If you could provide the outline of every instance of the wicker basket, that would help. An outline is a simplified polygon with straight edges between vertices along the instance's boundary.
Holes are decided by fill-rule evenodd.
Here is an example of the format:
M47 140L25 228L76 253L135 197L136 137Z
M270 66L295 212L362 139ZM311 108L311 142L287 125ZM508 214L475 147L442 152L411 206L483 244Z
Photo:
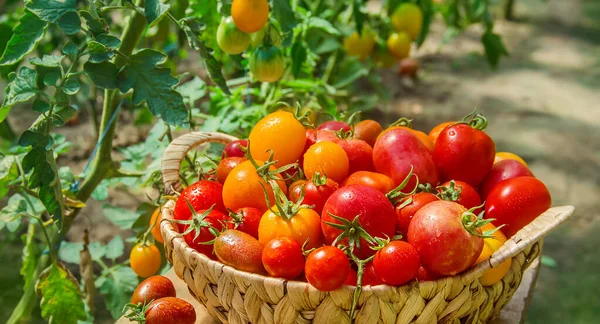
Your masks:
M570 217L574 209L571 205L551 208L515 235L486 261L459 275L434 281L420 282L413 281L400 287L392 287L385 285L364 288L358 303L355 323L485 323L498 315L503 306L507 304L519 285L524 271L541 252L541 238ZM164 205L163 213L165 220L161 224L167 258L173 264L176 274L186 282L192 295L205 306L215 320L226 323L350 323L349 313L354 287L345 286L333 292L322 292L303 282L289 281L243 272L214 261L190 248L178 234L177 229L167 220L173 218L174 201ZM163 180L168 192L180 191L179 174L180 163L190 149L205 143L215 142L225 144L237 138L224 134L194 132L175 139L166 150L162 163ZM508 258L513 258L511 269L499 283L483 288L478 279L484 271L500 264Z

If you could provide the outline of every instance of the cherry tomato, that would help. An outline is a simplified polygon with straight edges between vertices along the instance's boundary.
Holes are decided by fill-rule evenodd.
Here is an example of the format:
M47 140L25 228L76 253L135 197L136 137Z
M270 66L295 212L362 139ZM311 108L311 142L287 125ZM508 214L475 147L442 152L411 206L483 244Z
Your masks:
M312 286L321 291L332 291L341 287L347 279L349 275L350 263L343 251L336 247L329 246L325 246L315 250L308 255L305 265L305 272L307 280Z
M416 249L411 245L403 241L392 241L376 253L373 263L375 272L381 279L386 284L394 286L400 286L415 278L420 265L419 256Z
M265 188L270 202L274 202L274 196L273 191L270 186L258 173L256 168L249 159L241 163L232 170L224 183L222 193L225 206L230 209L234 210L245 207L251 207L256 208L262 212L266 211L268 207L264 194L263 188ZM284 181L276 181L280 188L283 192L287 192L287 188ZM263 161L258 160L254 162L260 166L265 165ZM275 167L271 166L268 171L272 172L275 171ZM280 174L275 174L274 176L281 178Z
M262 261L265 268L270 276L283 278L290 280L297 278L301 274L304 269L305 261L301 245L295 240L289 237L279 237L268 242L265 246L262 253Z
M155 300L151 303L145 313L146 324L194 324L196 321L196 313L193 306L185 300L174 297L166 297Z
M149 277L157 273L160 269L161 264L162 260L161 254L158 248L153 244L145 244L139 243L135 245L130 253L130 265L133 271L139 276L144 278Z
M174 220L188 220L192 218L192 212L189 207L188 201L196 212L214 207L213 209L224 213L226 210L223 200L222 194L223 190L223 185L215 181L205 180L201 180L185 188L177 199L174 209ZM183 224L177 224L181 233L183 230Z
M419 63L416 59L412 58L407 58L400 61L399 75L411 78L416 78L419 67Z
M500 281L510 269L513 260L509 258L501 264L487 270L479 279L482 286L490 286ZM485 261L507 241L507 239L501 231L497 230L494 234L494 238L484 238L484 246L482 251L475 264ZM495 230L495 226L490 223L482 227L483 231Z
M495 145L492 139L484 132L465 123L462 123L449 126L441 132L435 144L433 157L439 171L441 180L444 181L453 180L463 181L475 187L481 183L491 168L493 164L495 153Z
M244 139L240 139L242 140L236 140L231 142L226 145L223 151L221 158L224 159L228 157L237 157L244 158L246 153L242 150L247 148L248 146L248 140Z
M380 276L378 275L377 274L375 270L373 261L369 262L365 266L363 274L363 280L362 282L363 286L372 286L383 285L384 283Z
M245 207L237 209L235 212L229 212L230 221L228 227L230 229L235 229L246 233L258 239L258 227L263 213L259 210L255 208L251 207Z
M358 139L363 140L371 146L375 146L374 145L378 136L383 130L381 125L377 121L371 120L363 120L355 125L354 130L354 138Z
M159 299L165 297L176 297L176 291L174 285L172 281L166 277L162 276L151 276L140 283L135 290L133 294L130 302L133 304L144 303L150 303L151 301Z
M331 244L343 231L339 230L326 223L342 224L341 222L333 218L332 215L352 221L358 216L358 222L364 230L373 237L390 238L394 236L396 225L395 209L384 194L370 187L359 185L351 185L340 188L326 202L322 212L321 227L327 244ZM365 258L370 256L375 253L364 239L360 238L360 249L354 251L358 257ZM346 238L339 243L347 245L349 240Z
M267 22L269 14L269 5L267 0L234 0L231 5L231 14L236 26L242 31L249 34L257 32L264 28Z
M204 244L211 241L216 237L210 232L210 228L213 227L220 230L228 220L228 216L214 209L210 210L204 210L198 211L197 215L193 218L194 224L188 225L184 225L183 233L189 232L184 235L184 239L189 246L199 252L204 254L210 258L214 258L213 253L213 244Z
M250 35L238 29L230 16L222 20L218 27L217 32L217 43L223 52L233 55L243 53L249 46L251 42Z
M317 172L324 174L329 178L339 183L347 176L349 168L349 160L347 154L341 146L332 142L319 142L310 147L304 155L304 160L303 164L306 177L310 179Z
M421 192L410 196L404 199L397 204L395 209L396 213L397 221L396 226L396 230L406 236L408 232L409 225L414 216L419 209L431 202L439 200L437 196L433 194L425 192Z
M551 207L551 197L549 192L545 185L538 179L531 177L519 177L505 180L497 184L491 191L487 197L485 208L485 218L494 219L493 224L497 226L506 225L501 229L507 237L511 237L521 229Z
M358 277L356 271L351 267L350 266L349 273L349 274L344 284L350 286L356 286ZM363 286L364 284L364 275L363 277Z
M399 59L403 59L409 57L411 49L411 40L409 35L404 32L400 32L396 33L392 33L387 40L387 47L390 52Z
M348 132L351 131L351 126L345 122L341 121L331 120L332 121L327 121L321 124L317 127L317 130L326 130L336 132L343 130L344 132Z
M423 13L420 7L413 3L402 3L395 9L390 18L392 23L393 28L397 31L403 31L407 33L411 38L411 39L416 40L420 33L422 28L423 22Z
M467 209L455 202L441 201L431 202L417 211L409 226L407 237L410 244L415 247L418 252L422 265L429 271L435 274L444 276L455 275L467 269L475 263L483 248L483 239L469 232L463 223L463 216ZM474 233L481 234L481 229L477 228L472 230Z
M151 217L150 224L150 226L153 226L151 230L151 233L156 242L163 244L164 242L160 228L160 224L162 219L163 219L161 211L159 206L154 212Z
M528 166L524 159L517 155L513 153L507 152L497 152L494 160L494 164L504 160L515 160L521 163L525 166L527 167Z
M344 48L348 55L359 57L362 60L364 60L370 56L373 52L375 48L376 42L376 35L370 29L364 28L361 35L358 34L358 32L354 32L350 35L344 38L343 42Z
M250 141L250 153L254 159L266 161L272 153L276 162L276 167L280 167L298 161L302 154L306 141L306 133L305 129L299 121L291 113L283 111L277 111L268 115L259 121L252 130L249 137Z
M271 210L267 210L260 220L258 231L258 236L259 240L262 244L266 244L271 240L278 237L290 237L294 239L302 246L309 239L307 247L312 248L320 245L322 241L322 235L320 227L320 217L314 210L307 208L300 208L292 215L281 216L276 214ZM277 208L271 208L274 210Z
M417 270L416 279L419 281L432 281L436 280L440 278L441 277L430 272L422 266L421 265L418 271Z
M224 159L220 161L217 167L216 172L217 181L222 184L224 184L228 176L233 169L242 162L246 160L245 158L235 157L230 157Z
M452 197L448 197L446 200L454 201L468 209L482 205L482 202L477 190L467 183L462 181L455 181L452 185L450 180L438 186L438 191L442 192L442 196L444 196L444 193L448 193ZM476 215L480 213L482 209L476 209L474 212ZM456 194L460 189L460 194L456 195ZM453 197L453 192L455 193ZM442 197L445 199L446 197Z
M533 173L524 165L518 161L508 159L510 160L503 160L494 164L486 177L483 181L479 186L479 192L482 199L486 200L493 188L499 183L504 180L505 180L522 176L526 176L533 177Z
M290 187L289 194L290 200L295 203L299 201L302 194L302 190L304 190L304 199L302 203L309 206L314 206L313 210L319 214L321 213L324 205L327 200L339 187L337 183L323 175L316 174L311 181L297 181Z
M449 126L458 123L455 121L447 121L449 122L444 122L436 126L430 131L428 135L433 143L435 144L439 135L445 128Z
M348 173L353 173L359 171L374 171L375 169L373 163L373 150L371 146L364 141L356 139L341 139L337 138L334 142L342 147L346 153L349 161L349 168Z
M262 45L253 52L249 60L249 69L252 74L258 81L265 82L276 82L282 77L285 69L285 59L282 50L275 46L269 45Z
M383 174L367 171L358 171L353 173L344 180L342 186L355 185L364 185L370 187L379 191L386 194L392 190L396 187L393 180L389 177Z
M263 245L256 239L250 235L241 231L228 229L220 234L216 239L214 243L214 251L219 261L226 265L228 265L242 271L253 273L262 274L266 273L262 263L262 259Z

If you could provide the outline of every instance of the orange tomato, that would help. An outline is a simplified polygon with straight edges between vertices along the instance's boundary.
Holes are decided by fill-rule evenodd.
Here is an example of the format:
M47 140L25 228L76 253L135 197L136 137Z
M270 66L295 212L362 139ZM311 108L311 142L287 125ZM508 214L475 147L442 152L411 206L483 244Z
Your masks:
M363 185L371 187L385 194L393 190L395 186L393 179L383 174L367 171L357 171L346 178L342 185L343 186L358 184L356 185Z
M528 166L524 159L523 159L519 156L513 153L507 152L497 152L495 157L494 164L500 162L500 161L509 159L511 160L515 160L521 163L526 166Z
M449 122L444 122L436 126L430 131L428 135L432 142L435 144L436 141L438 137L442 130L446 128L446 127L455 123L457 122L453 121L447 121Z
M418 137L423 144L427 147L430 152L433 152L434 144L429 136L423 132L418 130L413 129L409 127L403 126L391 126L384 130L377 138L381 137L383 134L390 130L395 129L404 129L409 131Z
M157 243L158 242L164 245L164 242L160 228L160 223L163 218L161 211L159 206L154 212L151 217L150 226L153 226L151 230L151 233Z
M302 245L309 239L310 240L307 246L310 249L318 246L322 243L321 220L319 214L309 208L300 208L294 215L290 215L287 219L276 214L269 209L262 217L258 229L258 238L260 243L264 245L274 238L283 237L288 237L292 238ZM271 209L276 210L276 206Z
M332 142L320 142L311 146L304 155L304 171L307 179L312 179L313 175L317 172L324 174L329 178L339 183L347 176L349 169L349 160L347 155L341 146Z
M270 203L274 202L274 194L272 189L268 183L259 175L255 166L250 160L246 160L235 167L229 174L223 186L223 199L225 207L234 210L244 207L253 207L258 209L264 213L268 208L263 189L263 185L266 190ZM284 181L276 181L280 189L287 194L287 188ZM259 166L263 166L265 162L258 160L254 162ZM269 171L273 172L276 168L270 165ZM281 179L281 175L275 174L277 178Z
M369 145L373 146L378 136L383 130L381 125L377 121L371 120L364 120L354 125L354 138L362 140L368 143Z
M247 159L240 157L229 157L221 160L217 167L216 172L217 181L222 184L223 184L232 170L238 165Z
M484 286L489 286L493 285L501 280L511 268L512 259L508 259L501 264L493 268L488 269L479 279L481 284ZM484 238L484 246L482 251L475 264L486 260L506 242L507 240L506 236L499 230L493 234L494 238ZM481 228L483 232L495 229L495 226L490 223Z
M298 161L302 154L306 141L306 132L304 126L296 119L292 113L284 111L277 111L266 116L257 123L252 130L249 136L249 142L250 152L253 159L266 161L273 152L276 167L280 167Z
M234 0L231 6L231 15L236 26L242 31L248 33L254 33L259 31L266 25L269 14L269 5L267 0Z
M157 273L160 269L162 261L160 250L153 244L145 244L139 243L135 245L130 253L130 265L133 271L139 276L144 278L149 277Z

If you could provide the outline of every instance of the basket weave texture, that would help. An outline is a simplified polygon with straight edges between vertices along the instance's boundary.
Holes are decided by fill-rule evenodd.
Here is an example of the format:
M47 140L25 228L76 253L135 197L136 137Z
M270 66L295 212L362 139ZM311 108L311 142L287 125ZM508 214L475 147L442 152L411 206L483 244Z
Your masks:
M385 285L364 287L358 305L354 323L364 324L385 323L485 323L497 316L518 288L523 274L532 261L541 254L542 238L560 224L570 218L574 210L573 206L562 206L549 209L512 237L486 261L480 263L464 273L434 281L419 282L415 280L398 288ZM192 295L205 306L213 318L222 323L333 323L338 324L351 322L348 314L351 306L354 287L346 286L332 292L321 292L304 282L290 281L243 272L215 261L189 247L169 220L173 218L174 201L170 201L163 208L163 220L160 225L164 240L167 259L173 264L176 274L186 282ZM226 144L237 139L227 134L195 132L176 138L166 150L162 163L163 180L168 193L182 190L179 180L180 165L188 151L195 147L212 142ZM478 279L487 269L497 266L512 257L512 267L501 281L489 287L483 287Z

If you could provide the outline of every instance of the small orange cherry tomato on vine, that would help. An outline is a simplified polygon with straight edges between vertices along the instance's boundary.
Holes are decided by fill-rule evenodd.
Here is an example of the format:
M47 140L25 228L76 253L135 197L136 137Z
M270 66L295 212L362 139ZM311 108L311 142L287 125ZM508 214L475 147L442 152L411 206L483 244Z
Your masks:
M259 31L266 25L269 14L269 5L267 0L234 0L231 6L231 14L236 26L242 31L246 33L254 33Z
M347 154L341 146L332 142L320 142L311 146L304 155L304 160L303 164L306 177L310 179L318 172L339 183L345 179L349 171L349 160Z
M139 276L144 278L149 277L157 273L160 269L162 259L160 251L154 244L150 243L137 243L133 248L130 254L130 265L133 271Z

